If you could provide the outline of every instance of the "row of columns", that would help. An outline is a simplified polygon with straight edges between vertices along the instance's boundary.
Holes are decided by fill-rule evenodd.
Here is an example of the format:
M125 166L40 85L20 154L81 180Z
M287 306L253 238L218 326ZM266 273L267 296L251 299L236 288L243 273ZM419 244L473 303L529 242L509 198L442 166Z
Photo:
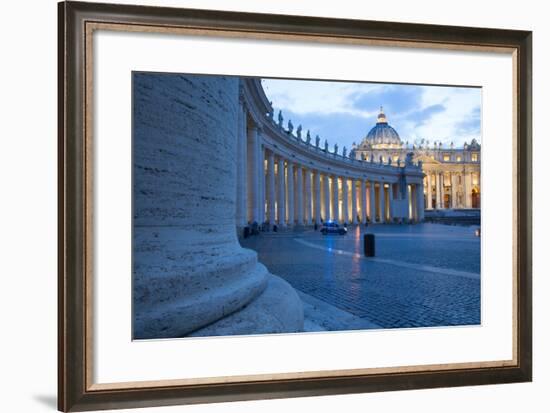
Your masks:
M393 219L394 185L379 181L345 177L310 169L276 154L264 147L259 162L253 162L249 172L253 173L255 164L265 165L257 181L258 187L250 187L251 199L248 218L248 222L266 222L272 225L276 224L282 227L296 225L306 225L330 221L345 223L386 222ZM423 211L423 197L421 201L411 197L424 194L419 184L419 189L412 194L407 193L407 197L412 205L409 219L419 219ZM251 184L255 185L257 180L251 179ZM261 186L265 181L265 189ZM417 212L420 207L422 212Z
M450 208L472 208L472 197L473 181L472 172L450 173ZM444 200L445 192L444 172L438 171L434 173L430 172L426 175L426 194L427 202L426 209L434 209L432 201L435 197L435 209L445 209L446 207ZM459 175L461 178L461 186L458 181Z
M319 224L330 220L346 223L386 222L393 219L394 194L399 200L406 196L408 204L417 206L417 201L410 198L410 191L400 191L397 183L391 184L381 181L340 176L305 167L267 148L260 128L249 122L245 103L241 102L239 118L237 150L236 154L237 174L237 196L236 208L237 226L243 227L254 222L261 224L265 222L282 226ZM411 207L408 218L417 220L423 212L424 206L422 201L422 213L415 211L421 207Z

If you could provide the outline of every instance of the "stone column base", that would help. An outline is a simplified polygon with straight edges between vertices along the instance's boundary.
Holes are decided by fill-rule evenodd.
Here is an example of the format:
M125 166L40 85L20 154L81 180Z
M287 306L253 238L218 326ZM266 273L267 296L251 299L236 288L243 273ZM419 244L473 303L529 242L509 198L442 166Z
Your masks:
M269 274L267 287L257 298L241 309L205 327L190 333L187 337L241 335L300 332L304 330L304 322L303 305L296 291L282 278Z

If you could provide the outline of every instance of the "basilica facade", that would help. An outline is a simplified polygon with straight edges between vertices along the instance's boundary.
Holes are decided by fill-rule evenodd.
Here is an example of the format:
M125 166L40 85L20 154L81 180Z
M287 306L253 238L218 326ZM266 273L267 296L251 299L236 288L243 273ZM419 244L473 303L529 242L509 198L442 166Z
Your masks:
M453 143L448 147L444 147L441 142L435 142L431 146L429 141L423 140L416 144L410 146L408 142L403 142L395 129L390 126L382 107L375 125L358 145L354 144L351 151L353 157L359 160L379 162L390 165L404 162L407 156L412 153L413 160L422 165L422 170L425 176L423 180L424 203L427 210L468 209L480 209L481 183L480 176L481 146L474 138L470 143L465 142L462 147L455 147Z

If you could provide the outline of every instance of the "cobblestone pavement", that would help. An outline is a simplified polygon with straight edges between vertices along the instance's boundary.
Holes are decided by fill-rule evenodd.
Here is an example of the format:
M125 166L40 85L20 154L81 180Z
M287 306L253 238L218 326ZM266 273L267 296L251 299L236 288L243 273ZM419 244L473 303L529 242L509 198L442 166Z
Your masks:
M315 231L275 233L266 233L243 240L242 245L257 251L261 262L265 264L271 272L282 277L297 289L327 303L385 328L471 325L480 324L480 239L474 235L474 228L433 224L421 224L409 226L389 225L370 225L366 230L376 235L376 258L372 260L363 256L363 235L365 228L350 228L350 232L344 236L332 235L326 237Z

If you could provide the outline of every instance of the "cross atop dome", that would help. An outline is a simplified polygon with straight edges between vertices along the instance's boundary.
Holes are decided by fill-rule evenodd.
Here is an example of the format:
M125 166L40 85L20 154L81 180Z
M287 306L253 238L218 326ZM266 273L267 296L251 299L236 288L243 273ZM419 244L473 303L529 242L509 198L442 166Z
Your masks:
M386 115L385 114L383 110L383 106L380 106L380 113L378 115L377 119L377 123L387 123Z

